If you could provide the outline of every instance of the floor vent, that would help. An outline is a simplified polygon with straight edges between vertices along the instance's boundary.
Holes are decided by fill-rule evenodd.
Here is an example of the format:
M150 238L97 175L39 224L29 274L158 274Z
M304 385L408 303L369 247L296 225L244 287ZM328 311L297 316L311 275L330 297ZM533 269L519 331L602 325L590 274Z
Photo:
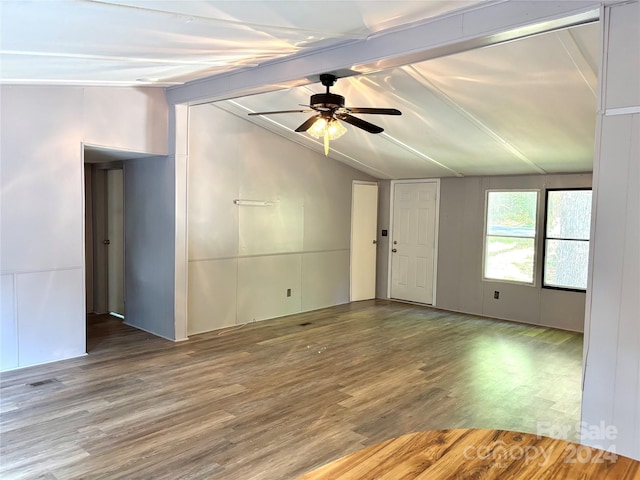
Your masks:
M57 379L53 378L52 379L48 379L28 384L31 387L39 387L48 384L59 382Z

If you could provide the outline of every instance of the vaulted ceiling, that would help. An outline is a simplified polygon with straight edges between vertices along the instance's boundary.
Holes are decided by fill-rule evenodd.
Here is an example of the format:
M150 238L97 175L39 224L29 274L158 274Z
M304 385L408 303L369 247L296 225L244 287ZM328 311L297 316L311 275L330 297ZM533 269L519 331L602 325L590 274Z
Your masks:
M599 26L591 23L368 74L339 79L331 91L345 96L347 107L398 107L403 116L356 115L384 128L384 133L372 135L347 124L348 133L331 143L330 156L380 178L407 178L476 175L583 172L592 170L596 106ZM169 86L241 69L251 69L263 63L341 45L464 8L475 8L480 1L338 1L164 1L160 0L56 1L3 0L0 6L1 29L0 80L4 84ZM296 113L250 118L248 112L296 109L309 102L309 95L325 91L318 83L213 103L211 108L222 108L322 153L322 143L306 135L292 131L311 114Z

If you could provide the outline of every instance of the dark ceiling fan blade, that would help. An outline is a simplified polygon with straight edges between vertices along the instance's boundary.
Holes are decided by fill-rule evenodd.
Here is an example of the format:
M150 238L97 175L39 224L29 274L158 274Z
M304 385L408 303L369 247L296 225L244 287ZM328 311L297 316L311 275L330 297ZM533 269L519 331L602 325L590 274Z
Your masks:
M401 111L391 108L365 108L353 107L349 107L345 109L350 113L365 114L371 114L392 115L402 115Z
M373 124L358 118L345 113L336 114L336 118L337 118L357 127L362 129L370 133L376 134L384 131L382 128Z
M320 113L317 115L313 116L308 119L302 124L297 128L296 127L295 132L303 132L309 129L314 123L317 119L321 117Z
M314 110L317 111L321 112L325 111L329 111L332 109L328 107L317 106L301 104L299 105L302 106L307 107L311 110L306 110L307 112L314 111Z
M287 113L307 113L313 111L313 110L306 109L304 110L294 110L276 111L260 112L256 112L248 113L249 116L262 115L280 114Z

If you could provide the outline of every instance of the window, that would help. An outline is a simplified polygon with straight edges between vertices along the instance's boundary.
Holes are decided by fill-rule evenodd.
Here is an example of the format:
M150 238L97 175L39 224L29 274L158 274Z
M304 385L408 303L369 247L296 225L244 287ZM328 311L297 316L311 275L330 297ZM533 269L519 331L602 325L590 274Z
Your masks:
M545 233L545 246L543 287L577 290L586 290L589 249L591 210L592 194L591 190L581 189L577 190L547 190Z
M536 227L538 196L538 191L487 191L484 263L484 279L509 281L533 284L534 280L534 270Z

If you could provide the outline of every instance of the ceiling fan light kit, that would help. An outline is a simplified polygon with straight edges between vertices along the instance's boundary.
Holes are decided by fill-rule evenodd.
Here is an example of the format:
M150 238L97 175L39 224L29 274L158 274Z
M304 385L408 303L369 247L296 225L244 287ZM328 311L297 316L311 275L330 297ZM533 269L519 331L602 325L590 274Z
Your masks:
M316 120L311 127L306 130L309 135L317 139L324 138L324 151L325 155L328 155L329 149L329 142L338 138L345 134L347 130L339 121L334 118L326 119L322 116Z
M328 120L322 117L317 119L310 128L306 130L311 136L317 139L321 137L328 136L330 140L334 140L345 134L347 130L338 120L331 118Z
M345 97L330 92L330 87L334 85L337 80L337 76L330 74L320 74L320 81L326 88L326 92L312 95L310 99L309 110L293 110L249 113L249 115L267 115L285 113L302 113L314 111L318 113L308 119L294 131L299 132L306 132L311 136L317 139L324 138L324 153L328 156L330 140L334 140L342 136L347 130L339 120L343 121L370 133L375 134L383 132L383 128L351 115L350 113L392 115L401 115L400 110L388 108L363 108L345 107Z

